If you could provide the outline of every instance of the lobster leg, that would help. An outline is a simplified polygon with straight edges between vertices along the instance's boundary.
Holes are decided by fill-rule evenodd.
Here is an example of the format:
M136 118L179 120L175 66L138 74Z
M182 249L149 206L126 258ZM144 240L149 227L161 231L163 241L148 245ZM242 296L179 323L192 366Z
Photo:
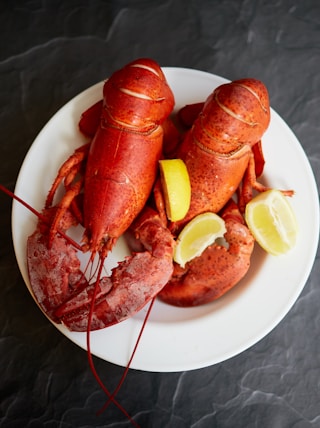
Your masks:
M93 138L100 124L101 117L102 113L103 103L102 99L87 109L86 111L82 113L78 126L79 126L79 129L85 136Z
M255 162L255 171L256 177L260 177L262 174L264 169L265 161L262 146L262 141L260 140L252 146L252 150Z
M51 207L53 202L54 197L59 185L64 181L64 184L66 192L60 201L55 212L50 229L49 236L49 247L51 246L55 236L60 227L61 220L75 199L77 195L79 195L83 185L83 175L81 173L88 155L90 144L89 142L75 150L73 154L62 164L54 181L48 193L45 205L46 209ZM76 175L80 173L80 178L76 179Z
M257 153L251 152L246 170L241 185L238 189L238 195L239 199L238 204L240 212L244 213L246 205L252 199L254 190L257 192L264 192L271 189L267 186L257 181L257 173L256 175L257 168L256 164L257 160L261 159L260 155L257 159ZM292 196L295 192L292 190L281 190L282 193L287 196ZM259 171L260 166L258 166Z
M82 165L88 154L90 146L90 143L88 143L75 150L73 154L62 164L54 181L48 193L45 205L46 208L48 208L52 205L54 196L60 183L67 178L67 185L71 184L77 173L80 172Z
M204 105L204 101L199 103L191 104L185 106L179 110L177 115L180 124L187 129L190 129L195 121L202 110Z
M239 282L248 271L250 264L250 259L254 246L254 239L249 230L243 223L243 219L236 204L231 200L227 205L222 214L226 224L227 231L225 237L228 244L228 248L222 245L215 244L209 247L198 257L186 264L185 268L181 268L179 265L175 264L173 276L170 281L161 291L158 296L163 301L172 305L183 307L197 306L215 300L224 294Z
M157 213L148 208L134 224L133 229L136 236L145 248L143 252L135 253L122 262L114 269L110 277L103 277L87 287L77 295L68 299L55 310L54 316L57 318L71 330L76 331L86 331L88 323L90 306L93 294L97 295L90 324L92 330L104 328L124 320L132 316L146 305L160 291L170 278L173 270L172 258L174 243L172 235L163 225Z
M252 199L253 195L253 190L260 192L266 191L270 187L265 186L257 181L256 176L255 158L253 153L251 151L248 163L241 185L238 190L238 194L239 198L238 205L241 212L243 213L248 202Z

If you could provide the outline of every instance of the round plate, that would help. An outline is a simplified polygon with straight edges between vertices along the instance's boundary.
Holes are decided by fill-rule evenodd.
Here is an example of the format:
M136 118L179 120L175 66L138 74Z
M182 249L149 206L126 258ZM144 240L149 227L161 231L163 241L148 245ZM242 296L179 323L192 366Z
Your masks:
M295 190L295 195L291 200L300 228L298 240L294 249L286 255L278 257L267 255L257 246L252 257L251 267L246 277L225 296L210 304L194 308L178 308L156 301L131 366L136 369L163 372L191 370L215 364L238 354L254 344L271 331L286 314L295 302L306 282L313 264L318 243L319 217L318 195L313 173L304 151L293 133L277 113L272 110L270 127L262 139L266 163L263 181L272 187ZM63 160L85 141L78 131L78 120L83 111L102 97L102 82L79 94L56 113L39 134L29 151L21 168L14 192L39 211L43 206L47 192ZM91 333L91 350L93 354L105 360L122 366L126 366L139 333L147 308L145 308L134 317L117 325ZM215 75L195 70L179 68L163 68L176 99L176 109L188 104L205 100L215 87L228 81ZM19 268L26 284L31 293L26 264L26 238L34 230L37 220L35 216L14 200L12 216L13 241ZM69 332L64 326L54 324L64 335L86 350L86 333ZM127 252L125 242L121 240L108 259L109 267L114 266Z

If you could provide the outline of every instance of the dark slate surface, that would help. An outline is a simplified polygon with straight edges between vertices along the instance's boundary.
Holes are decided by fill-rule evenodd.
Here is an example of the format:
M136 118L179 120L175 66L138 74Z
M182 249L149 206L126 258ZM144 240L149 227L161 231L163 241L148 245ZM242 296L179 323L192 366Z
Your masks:
M320 155L319 143L320 61L320 3L316 0L293 1L245 0L176 0L62 1L16 0L0 4L0 47L1 153L0 182L13 190L21 163L37 134L54 113L77 93L108 76L112 71L137 57L150 55L163 66L189 67L207 71L232 79L248 76L260 78L268 86L272 106L287 122L297 135L311 163L319 187ZM320 294L319 285L320 265L318 254L313 269L300 298L286 317L269 335L245 352L227 361L207 368L182 373L152 373L130 370L118 398L121 403L142 427L202 428L207 427L292 427L297 428L320 427ZM69 341L50 324L34 303L25 286L18 269L13 250L10 227L11 200L0 193L0 267L1 277L0 320L1 338L0 407L1 427L121 427L130 426L123 415L112 405L100 417L95 414L106 398L88 368L85 352ZM97 369L106 385L112 390L123 373L123 368L95 358Z

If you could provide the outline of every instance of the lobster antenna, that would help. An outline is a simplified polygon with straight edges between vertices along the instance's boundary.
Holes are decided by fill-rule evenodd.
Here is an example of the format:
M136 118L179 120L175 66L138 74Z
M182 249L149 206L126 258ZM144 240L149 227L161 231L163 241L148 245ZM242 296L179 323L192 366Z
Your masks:
M2 192L6 194L13 199L18 201L20 203L26 208L40 219L40 220L44 222L42 223L49 224L49 222L47 218L35 209L25 201L1 184L0 185L0 189ZM61 230L57 230L58 233L71 244L78 250L82 250L81 246L75 241L62 231Z
M122 406L115 398L115 394L110 392L106 387L103 382L96 370L91 351L91 339L90 335L91 331L91 326L94 308L94 305L99 285L103 266L104 257L101 257L98 273L97 280L95 284L94 290L90 306L86 335L87 349L87 356L90 368L97 382L101 388L108 398L108 402L113 402L116 406L127 418L131 423L131 424L137 428L141 428L132 418L128 413Z
M45 222L46 220L44 216L32 207L26 202L12 192L1 184L0 185L0 190L6 194L13 199L17 200L20 203L26 208L34 214L40 219L44 221Z
M149 318L152 308L156 298L155 297L152 299L146 314L141 328L133 350L130 358L119 382L116 388L109 399L108 400L100 410L97 414L102 414L112 402L114 397L116 396L120 389L126 377L131 365L133 359L141 339L144 330L147 322Z

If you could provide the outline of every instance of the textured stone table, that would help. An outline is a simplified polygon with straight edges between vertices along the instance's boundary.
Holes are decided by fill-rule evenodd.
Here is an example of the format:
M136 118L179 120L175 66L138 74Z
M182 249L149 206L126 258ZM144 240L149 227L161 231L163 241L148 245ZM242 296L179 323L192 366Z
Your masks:
M207 71L232 79L250 76L262 79L269 89L272 107L283 117L298 137L313 167L318 187L320 182L319 113L320 87L320 3L316 0L294 1L180 0L126 0L62 2L64 1L26 1L0 2L0 73L1 77L0 92L1 105L0 182L13 190L22 161L38 133L55 112L80 91L103 79L120 66L137 57L150 56L164 66L188 67ZM189 372L155 373L131 370L118 396L121 403L142 427L162 428L213 427L293 427L297 428L320 427L320 292L319 285L320 263L318 254L312 271L303 291L292 309L276 328L262 340L241 354L219 364ZM0 428L15 427L122 427L131 425L113 404L100 416L95 415L106 399L88 367L85 352L65 338L42 314L33 301L21 277L14 254L10 229L11 200L0 193L0 327L1 331L0 412ZM113 390L124 369L94 357L97 369L106 385Z

